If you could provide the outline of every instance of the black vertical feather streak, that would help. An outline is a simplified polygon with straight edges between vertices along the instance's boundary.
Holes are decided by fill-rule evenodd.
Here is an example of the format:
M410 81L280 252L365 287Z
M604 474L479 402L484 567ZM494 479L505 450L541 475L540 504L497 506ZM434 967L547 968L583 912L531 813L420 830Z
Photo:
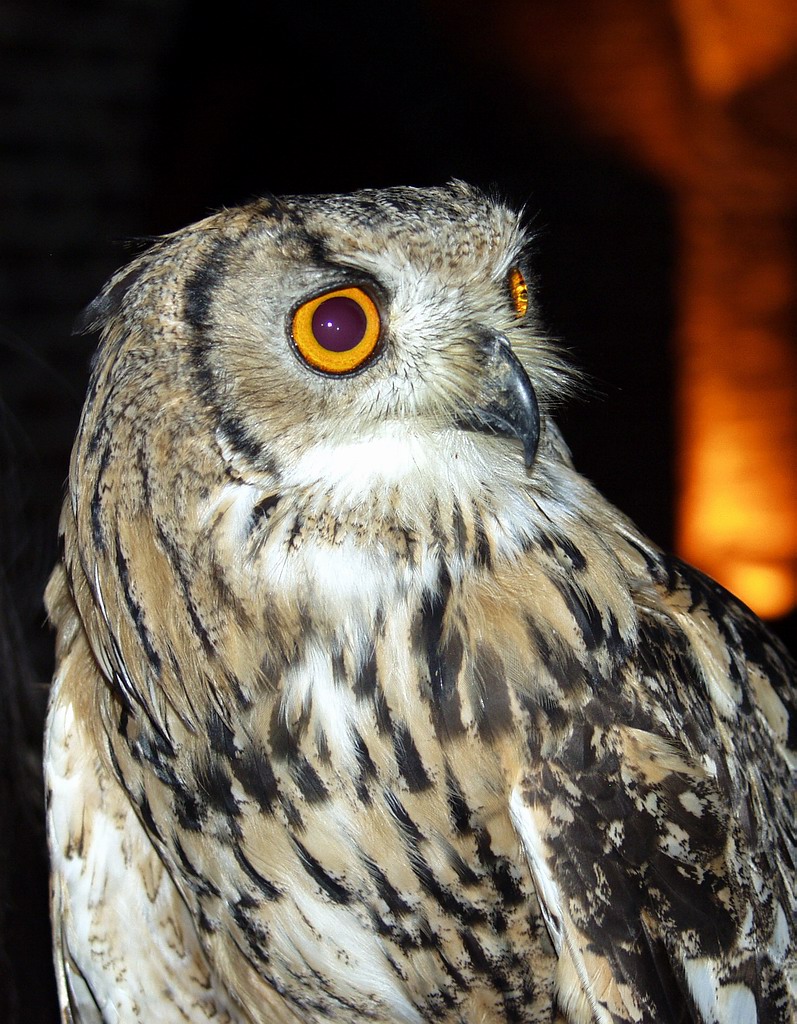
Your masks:
M492 568L493 558L489 537L485 529L482 515L474 503L472 510L474 529L474 557L475 563L488 569Z
M452 511L452 529L455 553L464 559L467 548L467 532L464 523L461 507L458 500L454 497Z
M104 478L110 463L111 447L111 441L107 440L99 461L96 479L90 506L92 530L92 538L98 554L106 554L107 548L104 525L102 519Z
M399 771L407 783L410 792L422 792L429 789L433 785L424 766L418 750L409 728L403 723L395 727L393 736L394 750Z
M377 673L376 654L374 648L371 648L368 656L359 668L352 688L355 696L359 699L363 699L372 698L378 686Z
M474 686L476 690L477 727L481 736L486 743L492 743L502 734L513 727L514 720L504 665L502 659L488 645L483 643L477 649L474 668Z
M190 888L196 893L204 896L219 897L220 893L217 887L205 876L200 873L188 856L177 833L173 831L170 838L170 845L176 854L181 866L187 877Z
M305 800L311 804L322 802L328 799L329 793L319 774L299 748L296 738L282 716L279 705L275 704L271 717L270 734L272 753L275 759L286 762L291 776Z
M305 846L293 836L293 843L298 853L300 862L306 871L326 894L336 903L345 905L351 902L352 896L348 889L325 870L317 859L311 855Z
M444 743L464 731L461 715L460 695L457 683L464 655L462 641L458 630L451 628L449 638L444 641L445 619L452 589L452 583L445 564L441 564L436 590L425 594L420 620L413 632L419 662L426 664L428 669L428 691L422 686L421 697L430 702L433 722L438 739Z
M245 792L256 801L262 813L272 813L279 794L277 782L267 752L262 748L249 743L232 762L233 773Z
M144 611L133 596L128 564L123 554L119 538L117 535L115 546L115 563L118 576L125 602L142 645L145 654L157 676L161 670L161 658L154 646L153 639L146 625Z
M277 900L283 895L278 886L265 878L261 873L257 871L243 852L239 843L234 843L233 848L234 854L237 862L245 872L247 876L257 887L259 894L270 902Z
M186 609L191 619L192 624L207 654L214 654L214 646L206 626L198 612L195 601L191 593L191 575L185 564L185 559L177 543L167 532L162 523L156 520L156 530L158 538L168 558L182 593Z

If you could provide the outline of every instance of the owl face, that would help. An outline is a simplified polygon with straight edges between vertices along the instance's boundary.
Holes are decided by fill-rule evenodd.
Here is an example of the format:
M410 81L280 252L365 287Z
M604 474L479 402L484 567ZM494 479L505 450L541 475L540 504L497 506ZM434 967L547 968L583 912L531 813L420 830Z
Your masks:
M529 300L523 251L526 240L516 214L462 183L439 188L366 191L347 196L289 197L221 213L166 239L110 284L88 313L89 323L108 323L104 373L123 378L124 392L152 394L163 380L174 403L174 381L184 382L183 401L216 417L213 434L225 457L243 473L268 472L284 486L334 486L344 475L347 490L357 489L352 473L389 484L433 460L449 474L479 464L494 479L497 461L517 476L532 464L539 438L539 418L559 373L555 358L537 336Z

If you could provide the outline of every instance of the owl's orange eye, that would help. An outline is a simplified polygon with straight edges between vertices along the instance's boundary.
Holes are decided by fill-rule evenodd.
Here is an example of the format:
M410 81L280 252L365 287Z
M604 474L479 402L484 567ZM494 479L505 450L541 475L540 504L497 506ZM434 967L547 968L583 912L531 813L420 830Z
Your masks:
M510 271L508 277L508 284L510 295L517 317L521 318L525 316L528 310L529 303L527 282L519 267L513 267Z
M298 352L306 362L316 369L329 374L345 374L362 366L373 354L380 336L381 324L378 310L372 298L359 287L349 287L328 292L306 302L295 311L292 322L292 336Z

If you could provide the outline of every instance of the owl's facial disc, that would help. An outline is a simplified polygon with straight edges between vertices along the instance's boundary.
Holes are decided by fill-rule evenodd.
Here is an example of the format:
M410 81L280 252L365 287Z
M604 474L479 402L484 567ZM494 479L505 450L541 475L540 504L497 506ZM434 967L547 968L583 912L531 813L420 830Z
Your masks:
M479 394L473 407L462 415L461 425L467 429L516 437L522 442L526 467L530 469L536 453L540 430L540 415L535 391L524 368L512 350L506 337L498 332L490 331L485 333L479 345L484 358Z

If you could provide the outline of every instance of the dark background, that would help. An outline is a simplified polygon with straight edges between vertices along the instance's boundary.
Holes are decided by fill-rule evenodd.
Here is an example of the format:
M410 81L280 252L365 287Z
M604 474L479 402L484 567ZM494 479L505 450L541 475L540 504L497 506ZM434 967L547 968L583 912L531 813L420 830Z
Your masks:
M546 331L562 341L590 382L587 396L573 402L558 416L580 469L657 541L671 545L673 515L672 362L674 233L669 195L639 169L578 136L574 127L495 61L474 62L430 3L255 3L234 0L204 7L184 0L116 0L62 4L19 0L5 5L0 70L3 218L0 241L0 396L3 493L0 502L0 634L3 638L2 821L12 821L0 882L6 960L0 1019L10 1022L56 1021L46 921L46 875L42 851L37 754L53 642L43 620L41 592L55 554L56 521L93 340L70 336L71 322L111 272L128 258L127 242L156 235L262 192L326 192L395 184L434 184L457 176L499 191L525 209L537 233L538 298Z

